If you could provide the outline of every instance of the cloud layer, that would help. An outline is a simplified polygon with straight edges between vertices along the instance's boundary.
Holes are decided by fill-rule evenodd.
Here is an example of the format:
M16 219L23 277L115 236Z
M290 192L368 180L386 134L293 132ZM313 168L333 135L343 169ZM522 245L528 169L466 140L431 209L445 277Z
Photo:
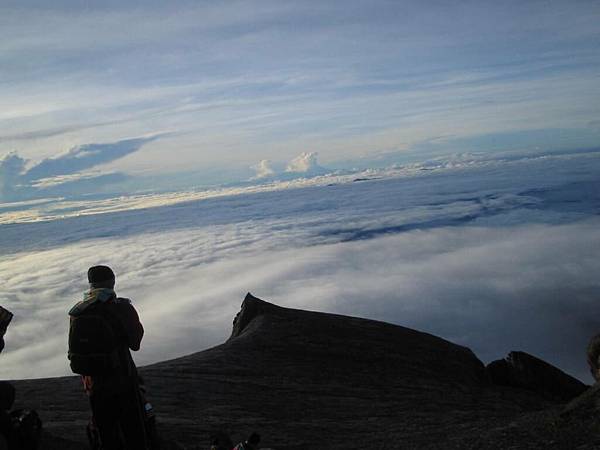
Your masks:
M256 234L250 227L220 226L214 229L138 235L130 238L94 240L57 249L12 257L0 263L4 305L14 311L16 316L7 338L7 351L3 354L2 377L35 377L68 373L65 346L68 323L65 311L79 298L86 286L85 273L88 266L108 262L117 272L120 295L131 297L141 314L147 332L142 351L136 358L142 364L197 351L222 342L229 334L232 319L246 290L282 305L373 318L430 332L470 347L486 362L514 349L529 351L587 381L584 352L588 338L600 330L598 295L600 285L596 276L600 267L595 250L600 244L599 221L559 226L542 225L513 228L461 228L418 231L370 240L280 250L279 238Z
M588 338L600 330L598 317L600 224L597 217L600 200L598 153L484 160L475 165L466 155L422 165L403 175L383 179L381 172L338 184L327 182L302 188L248 191L145 209L118 210L120 199L112 199L115 213L81 215L89 205L59 204L74 216L60 220L58 210L48 222L0 224L0 284L0 304L15 312L0 370L0 377L36 377L68 373L65 351L68 307L79 299L86 286L85 273L89 266L105 262L117 271L119 293L134 299L148 331L137 362L146 363L197 351L223 341L229 333L231 320L247 290L282 305L374 318L428 331L470 347L486 362L513 350L527 350L587 381L584 350ZM28 203L23 208L43 207L38 203ZM150 206L149 199L140 199L140 205Z

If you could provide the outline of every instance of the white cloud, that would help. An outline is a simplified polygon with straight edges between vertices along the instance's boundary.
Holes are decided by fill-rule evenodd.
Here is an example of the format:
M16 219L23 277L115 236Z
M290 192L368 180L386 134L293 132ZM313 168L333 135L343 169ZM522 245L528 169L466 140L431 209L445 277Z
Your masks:
M0 377L31 377L66 373L65 347L68 309L86 287L85 274L89 266L106 262L117 271L119 293L134 298L148 331L138 361L146 363L199 350L223 341L229 333L231 321L246 290L282 305L370 317L425 330L470 347L485 361L503 356L507 351L521 349L535 354L582 378L586 376L583 350L590 335L600 331L597 308L600 232L597 216L598 157L597 153L497 159L462 156L403 168L366 172L368 180L353 174L247 187L243 189L110 199L93 204L46 200L14 205L13 215L48 208L45 222L0 224L0 304L16 312L7 340Z
M317 152L304 152L289 162L286 168L286 172L290 172L310 174L321 174L327 171L318 164L317 157L318 156Z
M256 172L254 179L258 179L265 178L275 175L275 170L272 168L270 160L261 160L259 163L251 167L251 168L255 170Z
M13 256L0 262L0 277L3 285L2 304L15 312L0 373L2 377L35 377L68 373L65 346L68 323L66 312L86 287L85 273L88 266L107 262L116 270L119 294L131 297L139 310L147 332L138 363L146 363L193 352L222 342L229 334L232 319L246 290L280 305L368 317L428 331L472 348L486 362L514 349L526 350L579 376L585 377L584 349L588 338L600 329L597 296L600 286L596 276L600 266L595 250L600 244L600 223L596 220L562 227L545 225L510 228L461 228L418 231L373 240L288 248L290 240L272 233L277 224L254 227L249 223L175 232L143 234L128 238L92 240L58 249Z
M310 178L330 174L332 171L320 166L317 160L318 153L314 152L304 152L289 161L283 171L283 165L277 164L277 169L271 160L263 160L250 168L256 170L256 175L250 179L250 181L265 180L282 180L289 181L300 178Z

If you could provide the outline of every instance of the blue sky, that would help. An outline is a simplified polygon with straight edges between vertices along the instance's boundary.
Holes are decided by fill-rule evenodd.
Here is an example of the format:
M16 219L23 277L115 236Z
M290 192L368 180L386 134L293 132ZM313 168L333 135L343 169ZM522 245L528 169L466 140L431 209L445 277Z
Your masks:
M267 159L285 163L303 152L318 152L321 163L334 168L337 161L372 159L384 154L477 151L572 149L598 146L600 131L600 3L583 1L469 2L328 1L324 2L252 1L213 2L120 2L92 6L81 2L2 2L0 17L0 155L13 151L11 164L0 158L0 185L14 182L15 155L23 160L23 170L49 158L62 158L80 146L128 142L132 139L154 137L134 151L92 167L109 179L117 172L132 175L169 176L178 172L236 171Z

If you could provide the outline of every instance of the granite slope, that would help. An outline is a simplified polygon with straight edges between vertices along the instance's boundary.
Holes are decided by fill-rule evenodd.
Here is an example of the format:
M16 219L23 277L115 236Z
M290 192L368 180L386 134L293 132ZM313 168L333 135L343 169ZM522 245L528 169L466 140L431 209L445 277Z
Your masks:
M280 449L477 448L566 448L579 439L580 448L594 448L594 420L572 420L589 410L594 415L595 389L587 390L571 404L569 412L564 412L565 398L550 397L527 387L496 384L483 363L468 349L427 333L372 320L279 307L248 294L234 322L231 337L222 345L183 357L140 368L159 419L159 428L167 449L208 449L208 437L214 431L225 431L235 440L240 440L254 430L262 434L264 447ZM67 450L86 447L84 429L89 417L88 405L76 376L49 379L16 381L18 403L37 409L44 420L46 430L44 448ZM585 433L573 422L585 423Z

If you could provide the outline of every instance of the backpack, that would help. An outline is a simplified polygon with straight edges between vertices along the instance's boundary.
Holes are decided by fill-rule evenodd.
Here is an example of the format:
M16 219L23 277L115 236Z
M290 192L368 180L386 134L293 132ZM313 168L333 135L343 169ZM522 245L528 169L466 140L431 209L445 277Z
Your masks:
M11 426L8 438L8 446L10 450L36 450L40 448L40 444L42 428L42 423L36 411L27 409L18 409L10 412Z
M114 317L104 305L95 302L79 310L76 315L71 315L71 320L69 334L69 344L68 357L72 371L77 374L93 376L109 374L121 366L121 354L120 349L122 345L117 332L118 318Z

